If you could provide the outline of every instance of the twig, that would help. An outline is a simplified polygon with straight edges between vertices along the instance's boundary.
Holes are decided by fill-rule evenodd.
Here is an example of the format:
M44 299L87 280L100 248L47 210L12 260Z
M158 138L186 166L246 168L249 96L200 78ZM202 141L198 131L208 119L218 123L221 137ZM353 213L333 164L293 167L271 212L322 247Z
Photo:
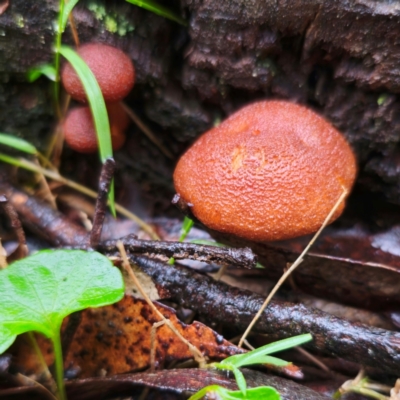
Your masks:
M95 199L97 198L97 193L94 191L80 184L66 178L62 176L56 171L52 171L36 165L33 163L23 158L18 158L18 164L15 163L15 159L11 159L7 156L3 154L0 154L0 158L5 161L13 165L17 165L18 166L34 172L41 172L45 176L49 178L62 183L67 186L72 188L86 195ZM132 220L138 224L141 228L149 234L152 239L158 240L160 238L156 233L151 226L125 208L118 204L115 204L115 209L122 215Z
M74 18L72 12L71 12L68 17L69 23L70 23L70 27L74 42L76 47L78 47L80 46L80 42L78 34L76 27Z
M343 188L343 191L339 198L328 214L319 230L318 230L309 243L303 251L295 261L289 269L287 269L276 284L264 302L262 306L253 319L247 328L238 344L239 347L242 347L244 339L246 339L247 336L273 297L282 285L284 282L301 263L304 257L331 219L333 215L346 196L348 192L347 190Z
M90 236L89 241L91 248L96 249L100 241L101 235L102 230L106 212L107 202L107 198L112 178L114 174L115 168L115 162L113 158L108 158L103 164L100 176L99 183L99 189L98 196L96 201L95 212L93 221L93 225Z
M21 222L17 213L15 209L11 203L10 203L5 195L0 195L0 203L2 206L11 223L12 228L17 236L18 242L18 247L19 255L18 253L19 258L23 258L27 256L29 251L26 243L26 239L24 231Z
M129 236L119 239L129 253L152 254L157 254L176 259L192 259L204 262L213 263L219 263L248 268L256 268L257 256L248 248L220 248L220 247L178 242L143 240L137 239L133 234ZM99 245L99 249L106 252L111 252L116 251L117 244L117 240L109 240Z
M150 307L158 316L171 330L180 340L188 346L189 350L192 354L196 362L202 367L206 364L206 360L200 351L182 336L182 335L173 325L169 320L165 318L161 312L157 309L147 294L143 289L139 281L136 277L130 265L124 246L122 242L118 242L117 247L119 250L122 257L122 264L124 268L136 286L143 297Z
M148 138L149 140L153 142L165 156L172 160L174 160L174 156L172 154L160 141L150 129L147 125L144 124L144 123L134 111L123 102L121 102L121 104L125 111L132 120L138 127Z

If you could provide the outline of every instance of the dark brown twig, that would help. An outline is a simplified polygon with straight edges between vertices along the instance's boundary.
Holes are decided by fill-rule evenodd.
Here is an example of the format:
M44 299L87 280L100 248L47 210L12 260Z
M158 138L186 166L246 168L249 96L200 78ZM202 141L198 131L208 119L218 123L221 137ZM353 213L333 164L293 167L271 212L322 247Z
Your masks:
M87 233L85 229L78 225L73 223L58 211L53 209L46 203L36 198L14 188L10 185L0 182L0 190L6 193L9 203L13 206L19 217L24 225L36 233L40 236L54 245L84 245L87 241Z
M115 162L113 158L108 158L104 163L101 172L99 182L99 187L98 196L96 201L95 212L93 222L93 226L90 234L89 243L91 248L95 249L99 244L105 216L107 204L107 199L110 186L112 178L114 174L115 168Z
M173 257L175 259L190 259L210 263L217 263L249 268L255 268L257 261L257 256L248 248L224 248L213 246L188 243L162 241L140 240L132 235L120 239L128 253L153 254L163 255L167 258ZM99 250L110 253L117 251L117 240L109 240L99 245Z
M196 221L197 220L193 215L191 209L194 206L190 203L187 203L177 192L177 195L176 193L171 201L171 204L175 205L183 214Z
M285 302L272 301L254 328L256 332L272 335L274 340L311 332L314 340L307 347L352 361L357 360L361 365L375 367L379 365L383 372L398 375L400 360L400 333L349 322L318 310L308 308L303 305ZM209 277L180 266L167 265L159 261L142 256L130 255L131 260L153 279L163 297L172 298L183 306L206 316L210 320L221 322L232 327L244 330L256 313L263 302L264 298L249 291L238 289L216 281Z
M11 203L10 203L5 195L0 195L0 203L9 219L11 223L12 228L17 236L18 244L18 258L22 258L28 256L28 248L26 242L26 238L21 222L17 213L15 209Z

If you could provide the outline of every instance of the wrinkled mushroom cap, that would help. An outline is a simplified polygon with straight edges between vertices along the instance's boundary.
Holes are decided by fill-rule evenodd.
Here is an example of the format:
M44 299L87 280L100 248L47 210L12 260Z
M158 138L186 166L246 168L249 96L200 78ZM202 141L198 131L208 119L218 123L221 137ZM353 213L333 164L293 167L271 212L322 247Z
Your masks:
M356 176L356 162L353 152L343 136L325 119L305 107L284 101L261 101L242 108L219 125L202 135L180 159L174 173L174 182L177 193L187 202L193 204L192 213L203 223L211 229L256 241L270 241L287 239L314 232L318 230L345 188L350 191ZM331 221L340 215L344 207L342 202Z
M98 43L91 43L80 46L78 53L87 64L93 73L97 80L105 100L108 101L118 101L125 97L131 90L134 84L135 76L135 71L131 59L123 52L119 49L114 47ZM64 88L74 99L82 102L86 102L86 94L78 76L72 66L67 62L62 69L61 78Z

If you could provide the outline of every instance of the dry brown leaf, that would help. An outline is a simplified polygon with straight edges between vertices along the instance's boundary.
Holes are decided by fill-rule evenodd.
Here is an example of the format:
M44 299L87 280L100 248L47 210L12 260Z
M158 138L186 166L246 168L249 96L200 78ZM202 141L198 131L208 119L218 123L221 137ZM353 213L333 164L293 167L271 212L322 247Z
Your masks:
M65 356L65 367L74 371L80 371L79 378L103 375L110 375L143 369L149 367L150 359L151 341L150 337L153 324L159 322L159 319L146 303L142 300L127 296L117 304L97 309L89 309L82 311L81 322L75 333L68 352ZM160 304L154 303L157 307L174 325L184 337L203 352L205 356L211 359L221 359L233 354L242 353L243 351L206 326L198 322L187 325L178 320L173 309ZM157 328L156 343L156 364L160 366L167 362L175 360L184 360L192 357L186 345L181 342L166 325Z

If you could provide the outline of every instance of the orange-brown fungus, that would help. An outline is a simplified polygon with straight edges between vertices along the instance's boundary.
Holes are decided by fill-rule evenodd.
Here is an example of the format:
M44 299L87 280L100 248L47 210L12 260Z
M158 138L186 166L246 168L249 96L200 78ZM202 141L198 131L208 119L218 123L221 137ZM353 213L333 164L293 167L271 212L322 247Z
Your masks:
M63 125L65 140L71 148L81 153L93 153L97 151L98 146L95 128L91 112L89 107L82 106L82 107L73 108L68 114ZM121 148L125 141L125 135L120 125L120 122L114 122L113 114L109 113L112 146L115 151Z
M124 53L120 50L111 46L98 43L91 43L83 45L79 48L78 53L87 64L96 78L98 82L104 98L107 101L118 101L125 97L131 90L133 86L135 78L135 71L131 59ZM61 78L65 89L74 99L82 102L86 102L86 95L79 78L71 65L68 62L64 67L61 74Z
M343 187L350 191L356 175L356 162L352 150L342 135L325 119L305 107L284 101L262 101L242 108L218 126L203 134L180 159L174 173L174 181L176 190L186 202L193 204L192 210L195 216L209 228L255 241L269 241L287 239L317 231L343 191ZM331 221L340 215L344 207L342 203Z

